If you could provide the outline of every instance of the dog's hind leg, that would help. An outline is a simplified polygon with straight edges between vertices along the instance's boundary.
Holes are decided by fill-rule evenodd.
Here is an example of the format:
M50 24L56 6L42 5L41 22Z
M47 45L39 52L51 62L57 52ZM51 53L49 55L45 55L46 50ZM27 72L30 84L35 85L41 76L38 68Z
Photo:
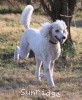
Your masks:
M19 60L19 56L20 48L21 47L17 46L14 51L14 63L17 64L18 64Z
M23 35L20 42L20 46L21 47L17 46L14 52L14 60L15 64L18 64L19 60L20 59L24 59L28 57L29 56L29 52L30 50L29 45L24 36Z
M35 70L36 81L40 81L41 79L40 74L40 70L42 63L41 59L40 61L37 57L35 57L36 63L36 72Z

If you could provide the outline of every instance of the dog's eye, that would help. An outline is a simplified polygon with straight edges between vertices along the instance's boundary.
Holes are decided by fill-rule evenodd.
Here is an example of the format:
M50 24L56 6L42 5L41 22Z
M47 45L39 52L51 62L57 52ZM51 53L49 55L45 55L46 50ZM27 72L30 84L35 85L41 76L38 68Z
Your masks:
M55 30L55 32L59 32L59 30Z

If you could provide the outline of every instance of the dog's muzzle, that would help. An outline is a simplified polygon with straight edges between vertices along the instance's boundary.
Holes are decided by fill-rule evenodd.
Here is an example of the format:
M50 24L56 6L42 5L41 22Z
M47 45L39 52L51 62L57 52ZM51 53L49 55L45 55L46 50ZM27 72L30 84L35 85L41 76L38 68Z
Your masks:
M66 38L64 35L62 38L63 39L59 39L56 35L55 38L62 44L63 44Z

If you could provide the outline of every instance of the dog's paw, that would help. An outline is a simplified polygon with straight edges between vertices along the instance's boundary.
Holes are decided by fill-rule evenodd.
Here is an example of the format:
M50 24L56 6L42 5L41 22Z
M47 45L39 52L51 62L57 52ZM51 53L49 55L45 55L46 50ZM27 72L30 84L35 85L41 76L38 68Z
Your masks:
M53 79L48 80L50 79L47 80L49 86L54 87L55 87L55 83L54 83Z
M42 81L41 80L41 77L37 77L34 79L38 82Z
M41 79L46 79L46 75L44 74L42 74L40 75Z
M53 83L48 83L49 86L54 87L55 87L55 84Z

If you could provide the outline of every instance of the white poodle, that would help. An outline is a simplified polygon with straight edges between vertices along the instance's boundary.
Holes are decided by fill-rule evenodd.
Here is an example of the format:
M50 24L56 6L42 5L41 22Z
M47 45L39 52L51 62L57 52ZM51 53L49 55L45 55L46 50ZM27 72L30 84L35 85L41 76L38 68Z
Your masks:
M14 52L14 62L17 64L19 60L19 59L23 59L28 57L30 49L31 51L32 49L35 55L36 65L36 70L35 74L36 76L36 80L39 81L41 80L41 77L45 77L46 78L49 85L54 86L55 86L53 79L53 71L55 60L60 56L61 50L60 43L64 43L67 38L68 34L66 27L67 29L67 27L64 21L60 20L55 21L57 22L49 23L44 23L41 28L40 30L32 28L29 28L30 23L31 19L31 16L33 12L33 7L31 5L27 5L29 6L26 6L22 13L21 18L21 22L25 27L26 28L21 38L20 42L20 46L21 47L17 46ZM42 64L43 62L44 74L41 75L40 72L40 68Z

